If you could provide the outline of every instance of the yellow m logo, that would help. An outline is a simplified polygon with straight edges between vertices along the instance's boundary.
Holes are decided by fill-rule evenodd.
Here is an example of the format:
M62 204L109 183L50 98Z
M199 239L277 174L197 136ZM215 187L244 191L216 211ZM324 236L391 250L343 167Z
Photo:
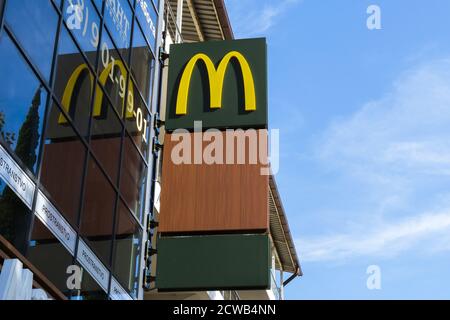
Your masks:
M224 81L226 71L231 59L234 58L239 62L241 69L244 83L245 103L245 111L256 111L256 98L254 81L251 69L245 57L237 51L231 51L221 61L217 69L209 57L204 54L200 53L192 57L186 66L181 78L176 106L176 115L186 115L187 111L188 97L190 84L193 71L195 66L200 61L204 61L209 79L210 93L210 109L216 109L221 108L222 104L223 83Z
M83 80L82 75L86 72L89 76L90 83L92 88L94 84L94 78L87 65L83 63L74 70L69 79L64 90L61 103L64 110L68 113L71 105L74 91L78 83ZM99 81L104 87L112 70L117 65L122 75L126 78L127 72L126 68L120 60L115 60L114 63L110 62L100 75ZM94 102L93 117L97 117L101 115L103 98L104 92L97 83L96 97ZM129 102L126 109L126 118L133 118L133 107L132 109ZM64 124L68 122L66 118L61 112L58 119L58 124ZM133 95L133 86L130 79L128 86L131 95Z

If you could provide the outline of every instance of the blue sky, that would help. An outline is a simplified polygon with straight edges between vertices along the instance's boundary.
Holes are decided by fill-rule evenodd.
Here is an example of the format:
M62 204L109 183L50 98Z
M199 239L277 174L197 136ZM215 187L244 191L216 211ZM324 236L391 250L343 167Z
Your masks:
M294 281L286 289L287 299L437 299L450 298L450 175L450 5L450 0L226 0L236 38L267 37L269 52L270 127L280 129L281 150L280 171L276 176L304 272L304 277ZM366 27L367 7L373 3L381 8L382 30L370 30ZM366 269L371 265L378 265L381 271L381 290L368 290Z

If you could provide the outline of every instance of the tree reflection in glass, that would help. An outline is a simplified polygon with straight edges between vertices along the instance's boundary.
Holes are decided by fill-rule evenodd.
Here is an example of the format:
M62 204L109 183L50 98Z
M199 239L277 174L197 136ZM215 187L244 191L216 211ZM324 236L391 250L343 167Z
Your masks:
M27 240L31 219L31 215L28 209L24 204L9 187L3 186L2 182L2 192L0 198L0 228L2 235L16 246L21 252L25 252L27 245ZM39 112L39 108L41 104L41 87L40 85L35 94L25 120L22 125L19 132L15 150L16 155L29 167L33 167L36 162L36 150L39 144L39 125L40 119ZM4 138L5 142L11 146L15 141L15 134L3 131L5 120L5 116L3 112L0 124L0 135Z

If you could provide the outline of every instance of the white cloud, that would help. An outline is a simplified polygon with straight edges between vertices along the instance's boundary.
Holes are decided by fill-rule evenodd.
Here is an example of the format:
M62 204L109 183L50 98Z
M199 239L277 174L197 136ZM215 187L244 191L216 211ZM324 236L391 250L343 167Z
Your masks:
M435 252L439 245L440 250L450 250L450 244L443 246L441 235L450 231L450 209L448 212L438 213L427 213L416 217L408 218L394 224L384 224L362 233L341 234L320 238L298 239L296 245L301 254L301 259L303 262L318 261L343 261L346 259L364 256L394 256L419 244L421 240L426 240L435 241L436 246L431 246L427 247ZM436 236L436 238L429 239Z
M349 217L358 217L350 229L347 225L337 226L334 234L318 237L306 237L298 240L298 247L303 261L319 261L324 260L345 261L350 258L362 256L394 256L405 251L419 248L420 240L427 241L427 246L420 247L427 252L435 252L450 249L450 237L443 237L442 233L447 234L450 229L450 207L448 191L450 187L450 59L442 59L415 67L402 75L394 84L390 93L378 100L367 103L351 116L334 122L326 132L317 147L316 154L321 163L329 169L342 175L363 189L356 191L364 193L365 203L343 218L344 222ZM352 201L352 193L356 190L349 190L348 201ZM399 211L401 205L407 206Z
M392 92L382 99L368 103L348 119L333 124L325 136L324 143L319 149L319 156L324 160L335 158L335 163L353 169L357 167L370 165L375 170L388 173L395 169L411 173L425 173L448 174L450 166L450 141L448 137L450 130L450 60L441 60L419 67L404 74L395 84Z
M227 0L226 2L230 17L233 22L233 31L240 37L249 37L266 33L276 23L278 18L288 10L292 6L300 2L302 0L283 0L275 1L253 0Z

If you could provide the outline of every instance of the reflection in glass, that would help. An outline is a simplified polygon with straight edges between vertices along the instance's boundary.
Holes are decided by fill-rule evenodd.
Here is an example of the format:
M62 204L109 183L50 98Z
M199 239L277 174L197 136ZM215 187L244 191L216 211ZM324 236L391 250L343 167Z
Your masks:
M155 52L156 44L157 13L153 5L150 0L137 0L136 9L136 13L137 19L139 23L144 31L144 34L153 51Z
M8 36L4 35L0 38L0 135L3 143L10 147L28 168L35 173L38 154L45 110L46 92L42 88L40 83L23 60L18 51Z
M102 111L98 116L94 116L91 132L91 147L95 155L113 182L117 183L122 135L123 128L122 123L114 111L108 99L104 96L101 106ZM97 95L103 92L101 88L97 86Z
M75 291L73 296L70 298L73 300L107 300L107 295L94 279L90 276L88 272L80 266L82 272L82 276L81 289Z
M105 2L105 10L104 14L105 24L113 39L118 49L129 49L130 43L130 38L132 18L132 13L131 9L127 0L110 0ZM123 59L127 59L126 55Z
M132 137L134 141L138 147L144 158L147 160L150 135L151 123L151 117L146 106L139 93L136 87L133 82L133 90L129 90L128 95L128 101L131 101L125 120L125 125L128 132Z
M149 107L154 67L153 45L155 16L152 0L72 0L8 0L5 9L5 27L0 35L0 142L30 174L40 174L39 186L66 219L80 234L103 262L114 270L116 278L131 295L137 296L141 248L143 212L147 169L144 158L148 156L150 125ZM70 291L67 287L67 267L74 263L73 258L64 247L32 213L6 184L0 180L0 234L4 236L34 264L65 294L80 299L106 299L106 294L84 269L81 291ZM131 51L131 23L139 20L141 24L136 26ZM59 18L65 19L60 28L60 38L55 40ZM100 14L104 16L106 29L101 30ZM53 82L54 90L49 97L47 90ZM55 43L58 43L56 60L52 61L55 51ZM116 187L120 188L121 196L117 201ZM137 16L133 17L131 6L135 6ZM55 7L62 8L60 18ZM74 14L80 8L83 16ZM116 234L112 233L116 221ZM114 256L112 249L114 235Z
M94 77L87 65L86 61L78 51L75 45L69 35L65 27L61 28L60 45L57 60L56 78L55 87L55 93L63 108L73 121L83 137L87 137L89 126L91 98L94 85ZM50 120L56 127L51 129L60 130L68 124L65 118L57 109L53 109L50 115Z
M139 268L141 248L142 230L136 222L131 213L120 200L119 206L116 235L115 240L114 273L123 287L135 297L137 297L139 278Z
M120 56L119 52L115 47L107 33L103 31L100 53L99 71L98 72L100 84L104 87L106 92L110 98L113 105L121 118L124 113L126 94L127 86L128 72L125 64Z
M7 186L5 182L0 179L0 234L10 242L20 252L25 255L26 252L29 229L31 225L32 215L30 211L20 198L16 196L15 192Z
M141 156L135 147L130 137L124 139L123 153L123 157L120 186L121 193L127 205L133 212L139 221L143 222L144 210L144 198L147 168Z
M101 0L93 0L93 2L97 9L100 14L101 14L102 10L102 5L103 1Z
M69 266L73 265L73 258L71 255L61 243L42 223L38 218L35 218L34 224L29 245L27 257L33 265L35 265L61 292L67 296L69 296L70 291L67 285L68 274L66 272Z
M90 63L94 66L96 61L97 49L99 44L100 30L100 19L93 5L90 0L85 0L83 1L65 1L63 12L63 16L67 26L72 32L81 48L87 56ZM73 53L74 51L63 49L61 50L65 53Z
M103 173L101 171L96 162L91 158L88 165L88 171L85 183L84 206L80 229L81 234L87 239L89 244L96 252L106 265L110 265L110 260L113 225L113 218L116 195L114 190Z
M44 147L41 174L41 182L43 186L50 194L50 196L60 211L68 220L73 225L77 225L82 183L83 172L86 153L86 148L64 116L64 125L60 125L57 118L50 118L47 125L47 134ZM60 110L54 102L49 114L60 114Z
M44 77L48 81L50 76L52 59L58 20L58 16L50 0L14 0L7 2L6 7L5 18L7 23L11 28L13 33L17 38L19 42L24 48L27 53L38 67Z
M59 9L60 7L61 9L61 0L53 0L53 1Z
M154 60L153 55L149 49L140 29L137 24L134 31L133 42L132 54L131 67L132 73L137 83L138 89L139 89L148 106L150 100L152 85L152 77L154 65Z
M160 0L152 0L155 7L159 10L159 6Z

